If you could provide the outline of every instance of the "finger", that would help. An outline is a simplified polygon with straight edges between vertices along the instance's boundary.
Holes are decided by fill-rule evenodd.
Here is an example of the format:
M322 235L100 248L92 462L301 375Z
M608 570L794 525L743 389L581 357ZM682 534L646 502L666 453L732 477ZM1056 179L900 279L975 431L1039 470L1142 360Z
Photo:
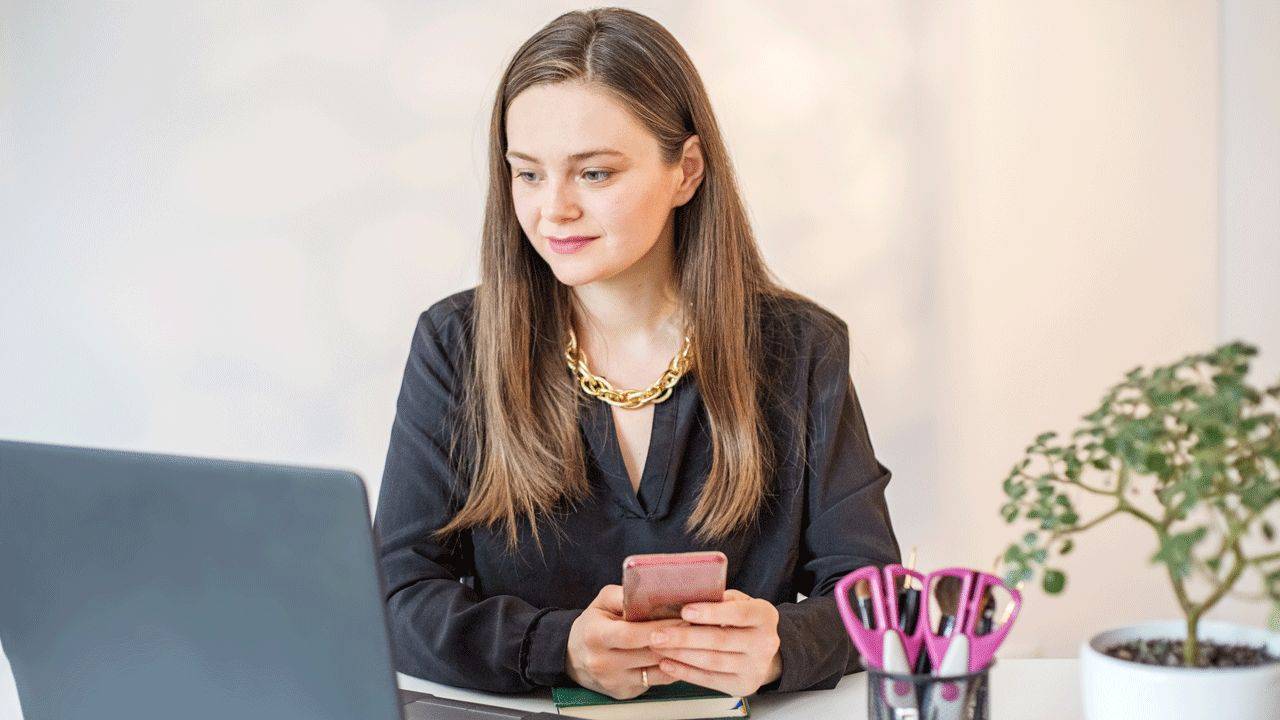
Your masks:
M664 656L653 650L644 647L643 649L616 649L608 651L613 655L612 661L617 663L616 667L623 669L636 669L657 666Z
M740 674L745 672L749 656L745 654L710 650L679 648L670 648L654 651L669 659L675 660L694 667L713 672Z
M647 668L647 674L650 686L663 685L667 685L674 682L678 679L662 670L658 667L659 658L654 665Z
M631 622L619 620L609 622L603 631L601 636L606 646L611 648L628 649L645 648L649 646L652 634L658 631L667 631L677 627L688 626L680 619L664 619L660 620L637 622Z
M682 619L692 623L712 625L722 625L738 627L753 627L763 624L767 616L767 609L762 602L755 602L750 597L746 600L728 600L718 603L689 603L682 608Z
M672 659L664 659L660 665L660 670L676 679L729 694L734 695L740 690L741 680L735 675L704 670Z
M753 599L751 596L736 589L728 589L724 591L723 600L729 601L732 600L748 600Z
M743 628L695 625L687 625L667 628L651 636L649 644L653 649L678 648L717 650L732 652L746 652L749 648L752 631Z
M590 606L603 608L617 615L621 615L623 606L623 588L619 585L612 584L603 586L597 596L590 604Z

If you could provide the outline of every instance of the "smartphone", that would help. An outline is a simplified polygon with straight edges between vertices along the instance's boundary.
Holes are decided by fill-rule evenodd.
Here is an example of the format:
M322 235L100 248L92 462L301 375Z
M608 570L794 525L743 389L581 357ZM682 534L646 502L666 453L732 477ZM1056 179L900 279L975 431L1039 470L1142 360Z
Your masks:
M623 619L629 621L643 621L679 617L683 605L694 602L722 602L725 589L728 558L721 551L695 551L693 552L631 555L625 558L623 565Z

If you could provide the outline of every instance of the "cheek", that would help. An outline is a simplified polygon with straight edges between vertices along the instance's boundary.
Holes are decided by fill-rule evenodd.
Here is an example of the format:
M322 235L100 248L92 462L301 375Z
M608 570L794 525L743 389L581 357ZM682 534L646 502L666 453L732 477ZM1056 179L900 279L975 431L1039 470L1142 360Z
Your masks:
M626 240L627 244L640 244L646 249L656 238L670 214L669 199L663 189L652 184L623 188L611 189L616 191L602 194L593 199L593 212L605 229Z
M512 198L513 208L518 221L526 233L530 233L534 230L537 223L538 208L532 196L526 193L516 192L512 192Z

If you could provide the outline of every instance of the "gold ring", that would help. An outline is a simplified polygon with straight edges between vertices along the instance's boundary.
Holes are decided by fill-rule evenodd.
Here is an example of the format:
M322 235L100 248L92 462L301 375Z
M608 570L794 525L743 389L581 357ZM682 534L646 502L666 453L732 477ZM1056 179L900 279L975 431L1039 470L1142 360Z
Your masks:
M647 672L647 668L642 668L641 672L642 676L642 682L645 688L649 688L649 682Z

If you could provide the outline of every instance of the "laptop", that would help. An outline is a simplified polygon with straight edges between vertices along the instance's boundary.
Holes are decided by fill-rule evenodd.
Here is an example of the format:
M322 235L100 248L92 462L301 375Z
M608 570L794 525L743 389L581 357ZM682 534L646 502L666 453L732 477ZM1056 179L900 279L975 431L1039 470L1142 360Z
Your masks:
M0 643L9 659L26 720L81 718L88 720L251 720L440 720L557 718L561 716L451 700L397 688L365 487L355 472L0 440Z

